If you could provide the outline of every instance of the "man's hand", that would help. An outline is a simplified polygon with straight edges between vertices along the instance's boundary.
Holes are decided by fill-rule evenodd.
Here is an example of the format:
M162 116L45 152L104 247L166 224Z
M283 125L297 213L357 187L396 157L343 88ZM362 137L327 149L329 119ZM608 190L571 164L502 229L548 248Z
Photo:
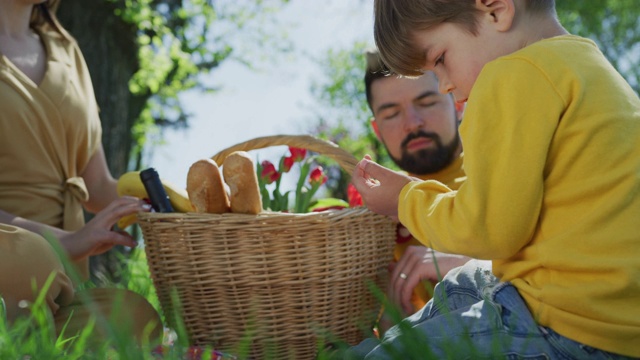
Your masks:
M427 280L436 283L452 269L465 264L470 258L464 256L441 253L433 250L424 246L417 245L408 247L398 262L390 264L390 282L387 294L390 301L399 306L404 312L407 317L420 309L414 309L411 302L411 298L414 288L423 281Z

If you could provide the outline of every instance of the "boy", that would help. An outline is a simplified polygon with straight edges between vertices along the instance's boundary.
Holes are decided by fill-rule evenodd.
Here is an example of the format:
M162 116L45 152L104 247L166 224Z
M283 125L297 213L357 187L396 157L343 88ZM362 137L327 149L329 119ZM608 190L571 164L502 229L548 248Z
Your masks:
M399 219L417 239L436 250L492 260L492 269L474 267L473 261L449 273L436 289L434 299L404 324L413 327L411 333L396 325L375 349L368 340L351 350L358 355L381 359L407 350L408 342L435 356L463 358L471 356L529 356L573 358L611 358L640 357L640 191L640 100L623 78L610 65L592 41L568 34L557 20L553 0L375 0L375 39L385 63L393 73L416 77L426 70L434 70L440 81L440 92L453 94L459 103L468 101L463 122L459 130L465 151L466 182L455 192L435 181L419 181L382 167L365 158L357 166L352 179L370 210Z
M428 72L416 79L401 78L396 76L388 76L388 70L383 66L377 51L371 51L367 55L367 67L364 79L367 101L373 115L371 122L372 128L397 166L411 176L424 180L430 179L437 180L452 189L458 189L464 178L462 148L458 133L458 128L462 114L462 109L455 106L453 96L438 93L438 81L433 72ZM422 284L425 280L434 284L451 269L462 265L471 259L464 256L435 252L424 246L412 236L404 226L398 223L398 229L389 287L387 294L390 301L401 308L405 315L410 315L422 308L431 297L426 288L432 284ZM388 324L382 324L381 329L386 331Z

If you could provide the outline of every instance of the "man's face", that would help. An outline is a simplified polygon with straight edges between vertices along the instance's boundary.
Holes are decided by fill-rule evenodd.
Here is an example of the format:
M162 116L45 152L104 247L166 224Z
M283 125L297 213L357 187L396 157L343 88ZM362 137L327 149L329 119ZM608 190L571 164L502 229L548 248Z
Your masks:
M428 72L417 79L398 78L391 76L375 80L371 85L372 106L379 136L395 163L402 169L412 174L423 175L437 172L448 166L451 162L461 151L457 129L458 125L458 118L452 97L438 93L438 82L433 73Z

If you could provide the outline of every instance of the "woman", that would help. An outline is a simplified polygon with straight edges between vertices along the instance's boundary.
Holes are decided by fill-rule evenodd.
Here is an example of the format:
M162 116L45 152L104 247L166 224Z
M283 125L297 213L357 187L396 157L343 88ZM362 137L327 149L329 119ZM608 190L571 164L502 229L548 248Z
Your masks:
M129 234L110 230L119 217L150 209L147 205L135 198L117 196L116 181L108 170L101 141L101 126L96 102L88 70L76 41L59 25L54 13L59 0L1 0L0 6L0 130L0 225L0 257L0 295L4 300L10 322L26 310L17 305L23 300L32 301L37 296L31 289L31 280L35 279L39 289L52 273L53 283L47 290L46 302L57 324L63 325L71 313L75 313L65 331L82 329L90 316L114 317L123 329L133 330L136 336L141 336L143 328L150 322L155 326L153 336L159 336L162 328L158 315L145 299L129 291L112 289L94 289L76 293L72 285L88 278L88 258L106 251L115 245L136 246L134 239ZM90 222L84 225L83 207L96 215ZM127 302L127 309L116 308L111 305L116 299ZM75 268L61 266L68 258L75 264ZM133 320L133 324L123 326L124 319ZM62 251L57 255L54 249L59 247ZM101 329L104 333L109 327L105 325Z

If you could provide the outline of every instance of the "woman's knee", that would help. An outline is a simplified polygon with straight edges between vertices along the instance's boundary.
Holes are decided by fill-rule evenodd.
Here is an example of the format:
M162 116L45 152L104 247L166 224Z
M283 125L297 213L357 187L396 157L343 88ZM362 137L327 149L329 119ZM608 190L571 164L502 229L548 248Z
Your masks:
M72 283L66 274L63 266L53 247L40 235L17 227L0 224L0 293L4 300L8 319L12 321L21 315L29 313L31 305L40 294L45 291L45 302L48 309L54 314L59 307L70 303L74 294Z
M78 293L75 301L69 306L61 308L55 317L56 328L60 334L64 330L66 335L71 336L78 333L91 323L95 322L96 331L100 337L130 337L138 341L161 342L163 334L163 328L160 316L154 307L142 296L129 290L112 288L94 288Z

